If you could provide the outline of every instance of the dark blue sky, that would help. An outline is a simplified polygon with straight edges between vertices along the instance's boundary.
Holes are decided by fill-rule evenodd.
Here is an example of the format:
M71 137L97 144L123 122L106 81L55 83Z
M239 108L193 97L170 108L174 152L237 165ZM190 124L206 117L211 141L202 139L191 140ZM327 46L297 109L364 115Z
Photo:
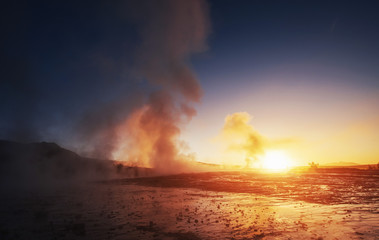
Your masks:
M85 118L106 118L100 127L108 124L109 118L117 122L127 116L131 109L142 104L147 93L155 88L142 79L138 78L133 70L141 40L140 22L135 21L137 15L143 19L145 13L136 11L136 0L129 3L92 1L87 3L74 1L10 1L1 8L1 26L2 30L1 45L0 138L29 141L39 140L62 141L77 131ZM211 26L211 31L207 40L208 50L192 57L192 65L204 90L203 105L200 109L200 115L207 108L216 108L215 104L226 95L235 96L243 93L241 89L249 87L257 89L268 81L275 85L320 84L340 84L368 90L379 89L379 6L377 1L238 1L215 0L208 2ZM108 109L105 113L98 109ZM83 134L84 138L92 135Z
M209 39L210 49L206 58L196 65L199 73L212 77L218 74L221 76L230 75L269 71L273 70L298 72L319 71L325 69L334 69L335 73L348 70L352 72L363 74L373 77L360 84L366 84L377 87L379 82L374 80L379 76L378 66L379 62L379 17L377 13L378 5L375 1L338 2L328 1L240 1L236 4L229 1L211 1L211 11L213 31Z

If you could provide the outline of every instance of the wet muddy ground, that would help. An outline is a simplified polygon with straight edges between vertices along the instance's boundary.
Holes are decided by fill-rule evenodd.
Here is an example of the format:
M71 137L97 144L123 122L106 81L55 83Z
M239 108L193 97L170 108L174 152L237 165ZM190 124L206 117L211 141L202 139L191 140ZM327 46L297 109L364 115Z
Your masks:
M9 194L1 196L1 206L0 239L195 239L363 239L379 239L379 219L378 182L375 176L364 176L310 175L263 175L239 173L202 173L150 178L128 179L91 183L75 187L62 187L45 191L29 191L19 195Z

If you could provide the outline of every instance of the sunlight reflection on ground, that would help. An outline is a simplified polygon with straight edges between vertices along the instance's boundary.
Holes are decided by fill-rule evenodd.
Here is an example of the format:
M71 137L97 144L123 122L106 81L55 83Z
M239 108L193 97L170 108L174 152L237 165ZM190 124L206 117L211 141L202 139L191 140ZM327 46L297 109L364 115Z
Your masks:
M331 203L318 202L319 196L309 196L311 192L306 185L297 183L297 189L290 189L296 197L290 196L281 189L280 181L270 182L266 175L259 176L234 174L207 174L203 173L153 178L112 181L103 183L93 183L84 188L62 189L43 194L31 194L8 203L9 207L2 209L2 216L1 230L2 238L29 239L31 235L39 239L301 239L375 239L379 234L377 224L379 220L378 203L374 198L368 199L363 190L355 196L355 202L347 203L340 197L330 197ZM334 188L331 183L327 184L322 179L320 185L312 185L314 194ZM260 188L271 191L273 194L252 193ZM301 176L291 176L281 181L287 183L293 181ZM234 182L235 189L228 188L226 182ZM339 183L346 180L334 178L333 182ZM352 184L346 191L360 187ZM228 191L216 190L215 184ZM305 193L300 201L299 191ZM352 199L352 195L346 195L347 199ZM250 184L261 185L255 188ZM372 192L375 196L378 197L377 192Z

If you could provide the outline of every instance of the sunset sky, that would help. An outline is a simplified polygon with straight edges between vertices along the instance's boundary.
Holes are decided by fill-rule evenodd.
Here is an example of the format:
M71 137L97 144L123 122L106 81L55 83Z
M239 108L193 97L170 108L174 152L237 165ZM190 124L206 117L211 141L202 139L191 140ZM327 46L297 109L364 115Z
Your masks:
M194 153L198 161L244 165L246 152L228 150L220 136L227 117L239 112L251 117L250 124L253 130L269 142L282 142L263 146L268 149L283 151L295 165L306 165L312 161L322 164L341 161L365 164L379 162L379 26L378 3L374 1L237 1L212 0L192 6L190 3L191 13L174 2L174 6L197 21L181 19L181 14L161 6L147 7L137 1L110 3L94 2L89 5L75 2L13 2L2 8L3 46L1 57L0 122L0 138L21 141L53 141L83 154L93 151L100 141L104 148L113 148L114 133L131 113L151 100L146 100L151 93L170 84L169 91L178 90L183 96L177 98L175 93L170 94L174 102L187 100L198 112L192 117L192 108L182 108L180 113L191 119L188 124L180 123L180 137L188 146L187 153ZM157 74L156 63L166 57L168 66L177 58L182 62L174 67L182 72L177 76L191 76L190 68L201 85L203 95L200 100L200 91L195 83L187 93L188 84L179 85L156 77L151 81L149 74ZM189 46L184 38L171 42L171 29L189 39ZM158 27L150 26L150 18L162 20ZM143 63L151 67L144 70L137 66ZM155 47L164 45L167 49L158 52ZM166 23L173 24L173 28L164 28ZM182 35L182 29L194 28ZM146 58L152 48L154 56ZM179 21L170 21L170 15ZM162 7L162 14L157 12Z
M217 161L225 157L214 144L209 144L221 129L226 115L238 112L246 112L253 116L251 123L262 135L272 138L292 138L297 141L282 147L300 165L313 161L321 163L336 162L377 163L379 159L379 20L374 3L365 1L352 3L342 2L287 2L243 1L238 4L232 4L228 1L215 1L210 3L213 31L209 40L209 50L202 58L195 62L195 68L203 86L205 94L202 103L198 108L198 115L186 129L185 136L193 150L198 153L200 158Z

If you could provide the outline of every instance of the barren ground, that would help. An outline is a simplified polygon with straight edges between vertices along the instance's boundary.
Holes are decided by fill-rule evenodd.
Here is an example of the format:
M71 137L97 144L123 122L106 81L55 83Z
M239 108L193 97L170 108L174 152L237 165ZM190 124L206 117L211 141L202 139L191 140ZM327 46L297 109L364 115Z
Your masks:
M128 179L103 182L94 182L74 187L62 187L41 191L26 191L22 193L1 195L1 206L0 239L6 239L342 239L376 239L379 235L378 182L376 177L316 176L293 175L273 176L234 173L202 173L150 178Z

